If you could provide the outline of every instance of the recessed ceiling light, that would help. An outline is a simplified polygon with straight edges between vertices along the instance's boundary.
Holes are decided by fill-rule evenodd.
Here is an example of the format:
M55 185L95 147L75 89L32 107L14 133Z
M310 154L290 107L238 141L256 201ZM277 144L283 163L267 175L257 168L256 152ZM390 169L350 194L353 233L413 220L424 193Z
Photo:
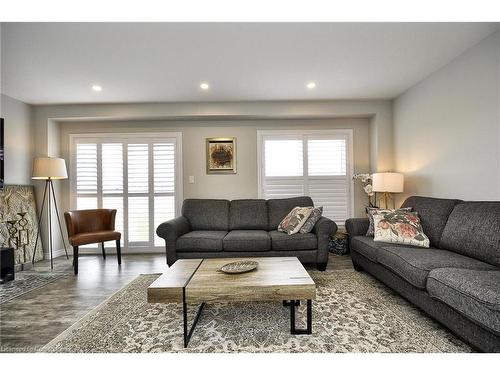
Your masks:
M92 90L98 92L102 91L102 86L98 85L93 85L92 88Z
M208 90L210 88L209 84L204 82L205 83L201 83L200 86L200 88L203 90Z
M311 81L312 82L308 82L306 86L309 89L314 89L316 87L316 83Z

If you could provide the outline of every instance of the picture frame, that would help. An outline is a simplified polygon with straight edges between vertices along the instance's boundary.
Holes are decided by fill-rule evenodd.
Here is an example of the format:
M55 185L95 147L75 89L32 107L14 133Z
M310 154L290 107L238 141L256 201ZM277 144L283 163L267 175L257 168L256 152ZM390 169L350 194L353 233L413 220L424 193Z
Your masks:
M236 139L235 137L223 137L219 138L206 138L206 174L237 174L237 169L236 164L237 160Z

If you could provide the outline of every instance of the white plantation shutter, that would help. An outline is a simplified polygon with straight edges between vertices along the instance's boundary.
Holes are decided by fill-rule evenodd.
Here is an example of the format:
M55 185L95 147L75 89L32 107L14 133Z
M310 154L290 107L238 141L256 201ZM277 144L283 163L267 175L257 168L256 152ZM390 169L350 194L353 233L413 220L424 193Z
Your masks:
M117 211L115 219L115 230L122 233L122 237L121 242L122 246L124 246L124 209L123 196L103 196L103 200L102 207L109 209L116 209Z
M154 197L154 205L155 209L154 214L154 228L156 228L163 222L176 216L175 211L175 196L158 196L158 195ZM154 241L155 246L164 246L164 240L155 234Z
M149 165L148 154L149 144L141 144L127 144L128 160L128 193L147 193L149 189Z
M123 143L102 143L101 148L102 182L102 203L100 207L117 210L115 221L115 230L123 234L124 232L124 215L123 211L124 207L123 198L124 185L123 172L124 167L123 156ZM124 244L124 236L123 235L121 241L122 247Z
M76 150L77 164L77 172L78 178L76 186L77 192L80 195L97 194L97 144L93 143L84 143L80 144L77 144Z
M283 176L303 176L303 142L299 139L284 139L280 140L270 139L265 141L265 153L267 156L265 160L265 166L266 176L270 177Z
M133 143L127 145L128 177L127 175L128 195L128 238L130 245L143 246L148 246L150 238L150 225L149 214L150 210L149 199L149 165L151 161L149 159L149 143Z
M175 143L154 143L153 146L154 170L154 189L155 193L173 193L175 189Z
M299 139L288 139L267 139L264 144L264 153L266 156L264 162L264 167L266 179L264 186L264 195L267 199L299 196L304 195L303 166L303 142Z
M173 218L179 214L182 198L180 160L180 133L170 133L172 137L164 137L160 135L126 135L72 136L72 163L70 184L72 208L81 209L96 208L100 207L117 209L115 228L122 233L122 243L125 249L145 249L163 245L164 241L155 234L156 227L163 222Z
M347 167L346 162L346 139L307 139L308 157L308 176L345 176Z
M164 143L153 143L153 150L154 198L154 216L153 221L155 229L164 221L175 217L175 143ZM165 240L155 235L154 240L155 246L161 246Z
M313 200L316 206L323 206L323 215L333 220L338 223L343 223L350 215L349 209L350 193L349 186L351 182L347 175L347 139L307 139L308 157L308 194Z
M351 133L343 131L326 131L265 131L259 132L259 144L260 155L259 174L260 180L259 193L261 197L266 199L291 197L304 195L311 196L316 206L323 206L323 215L330 218L339 224L343 224L347 218L351 216L352 201L351 196L351 174L349 168Z
M149 241L150 224L149 217L149 200L147 196L128 196L128 236L130 244L141 245L147 245Z
M123 193L123 144L119 143L102 143L102 152L101 156L102 160L102 188L103 194Z

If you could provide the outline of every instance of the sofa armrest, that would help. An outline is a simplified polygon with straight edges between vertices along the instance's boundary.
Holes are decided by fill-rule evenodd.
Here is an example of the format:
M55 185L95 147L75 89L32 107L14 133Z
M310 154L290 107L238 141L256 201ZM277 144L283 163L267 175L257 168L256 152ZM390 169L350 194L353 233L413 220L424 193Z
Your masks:
M318 243L317 263L326 263L328 260L329 243L330 237L335 234L337 230L337 226L335 222L327 218L322 216L316 223L313 228L312 232L316 234Z
M346 221L345 226L348 234L350 238L354 237L355 236L365 236L368 230L369 226L369 219L367 218L351 218L347 220Z
M176 242L177 238L189 232L190 229L189 222L185 217L181 216L165 222L159 225L156 231L158 236L165 239L166 247L166 253L167 263L170 267L177 259L176 248Z

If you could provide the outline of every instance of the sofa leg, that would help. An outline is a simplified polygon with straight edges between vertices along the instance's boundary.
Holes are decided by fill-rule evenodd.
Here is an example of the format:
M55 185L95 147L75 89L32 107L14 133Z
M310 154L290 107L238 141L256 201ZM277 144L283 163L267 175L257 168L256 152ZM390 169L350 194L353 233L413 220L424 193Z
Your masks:
M78 273L78 246L74 246L73 249L73 262L74 274L77 275Z
M317 263L317 269L320 271L325 271L327 266L327 262L322 262L324 263Z
M353 266L354 270L358 271L356 272L361 272L365 270L359 265L353 262Z
M106 259L105 248L104 242L101 242L102 250L103 259L105 260Z

